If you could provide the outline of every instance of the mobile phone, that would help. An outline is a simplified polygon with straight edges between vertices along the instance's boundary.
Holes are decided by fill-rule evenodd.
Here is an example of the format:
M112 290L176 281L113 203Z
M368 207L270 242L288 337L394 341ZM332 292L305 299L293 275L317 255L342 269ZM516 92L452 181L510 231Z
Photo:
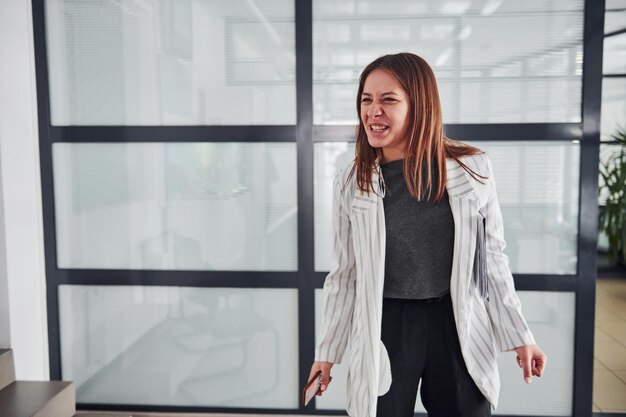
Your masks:
M303 390L303 405L305 406L316 396L319 391L321 387L321 375L322 373L320 369L314 375L307 383Z

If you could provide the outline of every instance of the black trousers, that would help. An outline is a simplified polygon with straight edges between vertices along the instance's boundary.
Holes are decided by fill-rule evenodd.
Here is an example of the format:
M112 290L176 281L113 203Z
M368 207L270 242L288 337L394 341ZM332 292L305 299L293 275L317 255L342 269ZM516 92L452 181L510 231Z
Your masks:
M382 330L382 340L389 354L391 365L392 383L390 389L385 395L378 397L377 417L413 417L418 385L421 379L421 400L430 417L491 417L491 406L475 384L468 372L463 359L457 334L450 294L439 299L426 301L384 298L383 303Z

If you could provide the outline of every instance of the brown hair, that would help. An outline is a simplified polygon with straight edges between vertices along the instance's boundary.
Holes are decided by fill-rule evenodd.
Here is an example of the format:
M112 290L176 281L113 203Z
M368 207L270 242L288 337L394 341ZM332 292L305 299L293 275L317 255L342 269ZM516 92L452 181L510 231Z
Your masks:
M483 153L482 149L444 137L440 100L436 80L432 69L424 59L412 53L399 53L379 57L367 66L361 74L356 102L359 123L357 129L356 138L355 161L349 174L348 181L356 172L358 188L364 192L375 191L372 184L372 174L376 159L382 156L381 148L374 148L369 144L363 122L360 115L361 96L363 92L365 81L371 72L380 68L393 76L409 97L410 134L404 168L404 173L409 193L419 200L431 195L435 189L434 202L439 203L443 197L447 180L446 169L446 158L452 158L477 180L488 178L474 172L459 159L464 156ZM422 168L426 163L426 187L422 187L423 181ZM433 184L433 169L438 171L438 184Z

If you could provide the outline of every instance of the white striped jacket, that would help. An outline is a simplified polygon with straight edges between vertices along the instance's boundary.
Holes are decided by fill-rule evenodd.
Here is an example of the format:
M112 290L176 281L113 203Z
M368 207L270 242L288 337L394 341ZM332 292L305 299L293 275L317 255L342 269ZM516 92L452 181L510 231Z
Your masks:
M338 173L334 181L334 197L332 213L333 243L332 267L323 287L324 301L321 333L316 345L315 360L341 363L349 337L352 354L348 362L347 411L350 417L376 417L377 397L387 392L391 383L389 358L381 339L381 328L386 236L384 211L380 181L380 169L377 163L372 180L377 194L357 191L355 174L344 189L351 166ZM457 331L464 360L471 376L494 410L497 405L500 387L496 348L503 352L524 345L535 344L535 340L522 314L520 302L514 288L513 279L504 250L503 224L490 159L484 154L463 157L463 162L477 173L489 177L484 184L477 181L453 159L446 159L447 180L446 185L455 226L452 270L450 288ZM478 227L482 227L485 217L486 259L489 300L482 299L473 279Z

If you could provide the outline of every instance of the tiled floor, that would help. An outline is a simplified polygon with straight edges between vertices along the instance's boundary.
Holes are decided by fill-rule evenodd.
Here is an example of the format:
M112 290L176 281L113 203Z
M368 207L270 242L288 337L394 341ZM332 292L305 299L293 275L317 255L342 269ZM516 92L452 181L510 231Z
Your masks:
M626 279L598 279L596 291L596 307L594 363L593 403L595 412L626 412Z

